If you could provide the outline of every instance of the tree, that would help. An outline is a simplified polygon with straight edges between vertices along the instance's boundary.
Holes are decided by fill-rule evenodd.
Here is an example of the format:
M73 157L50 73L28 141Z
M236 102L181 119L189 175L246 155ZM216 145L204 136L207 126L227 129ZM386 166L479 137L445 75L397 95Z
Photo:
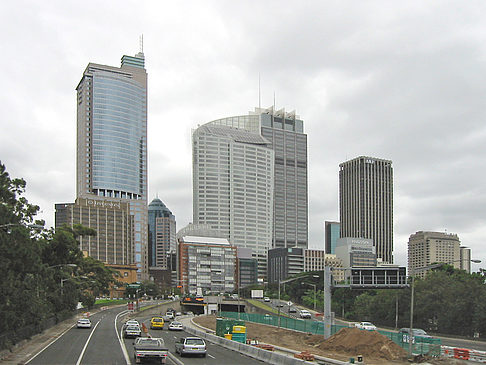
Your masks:
M41 295L42 291L43 277L39 275L42 265L39 242L35 238L31 238L31 230L25 225L32 222L40 207L30 204L22 195L25 191L26 182L22 179L11 179L4 165L0 163L0 274L2 278L0 282L0 328L2 332L22 327L28 324L38 324L45 316L47 303Z

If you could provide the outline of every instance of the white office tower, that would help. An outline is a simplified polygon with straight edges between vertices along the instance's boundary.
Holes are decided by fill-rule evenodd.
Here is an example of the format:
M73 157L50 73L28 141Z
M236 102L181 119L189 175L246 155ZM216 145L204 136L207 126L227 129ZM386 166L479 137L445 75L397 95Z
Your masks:
M253 257L258 260L258 275L262 278L266 277L267 263L267 252L272 246L273 221L274 152L269 142L259 134L258 128L254 131L232 127L233 123L244 125L248 122L251 116L235 117L207 123L192 132L193 156L193 219L195 224L206 224L219 231L232 245L251 249Z
M275 110L271 108L257 108L248 115L220 119L212 122L212 124L224 125L246 130L253 133L258 133L270 142L269 147L274 150L274 206L272 248L296 247L306 249L308 245L308 183L307 160L307 136L304 132L303 121L293 112L285 112L285 109Z

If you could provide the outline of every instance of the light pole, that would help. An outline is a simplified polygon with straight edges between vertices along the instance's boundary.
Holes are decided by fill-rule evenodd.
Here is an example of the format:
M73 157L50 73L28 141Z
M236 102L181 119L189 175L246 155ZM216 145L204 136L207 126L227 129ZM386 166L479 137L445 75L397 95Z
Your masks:
M62 298L63 294L63 283L68 280L70 279L68 278L66 279L60 279L61 296Z
M304 286L304 284L312 286L314 291L314 301L313 303L314 311L316 311L316 284L307 283L305 282L301 282L301 284L303 284Z
M414 338L413 331L413 322L414 300L414 279L416 271L421 271L440 267L444 265L452 264L456 262L465 261L460 259L444 263L438 263L416 268L412 268L410 273L411 279L411 294L410 313L410 317L409 340L409 356L412 356L412 351ZM481 260L473 259L468 260L473 263L481 263Z

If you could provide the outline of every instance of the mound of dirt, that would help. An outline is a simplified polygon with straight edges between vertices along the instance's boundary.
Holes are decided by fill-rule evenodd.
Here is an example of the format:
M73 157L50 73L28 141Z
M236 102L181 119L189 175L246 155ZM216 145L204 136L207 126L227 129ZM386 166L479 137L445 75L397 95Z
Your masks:
M359 354L366 357L381 358L388 360L396 360L405 359L407 356L407 352L402 348L387 337L375 331L366 331L355 328L342 328L339 332L317 345L317 347L323 350L327 350L345 353Z

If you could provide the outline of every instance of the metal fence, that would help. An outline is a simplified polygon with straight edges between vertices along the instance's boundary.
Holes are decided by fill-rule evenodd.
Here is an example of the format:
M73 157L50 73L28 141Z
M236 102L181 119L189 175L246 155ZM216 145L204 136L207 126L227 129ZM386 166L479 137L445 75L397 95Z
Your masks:
M321 321L313 321L266 314L227 312L221 312L220 315L227 318L240 319L246 321L270 325L307 333L324 335L324 323ZM434 338L415 337L412 346L412 353L417 355L421 354L433 356L440 356L441 350L441 340ZM405 335L390 331L378 330L379 333L387 337L403 348L408 351L409 348L408 335ZM340 325L331 325L331 336L338 332L343 328L348 328L348 326Z

